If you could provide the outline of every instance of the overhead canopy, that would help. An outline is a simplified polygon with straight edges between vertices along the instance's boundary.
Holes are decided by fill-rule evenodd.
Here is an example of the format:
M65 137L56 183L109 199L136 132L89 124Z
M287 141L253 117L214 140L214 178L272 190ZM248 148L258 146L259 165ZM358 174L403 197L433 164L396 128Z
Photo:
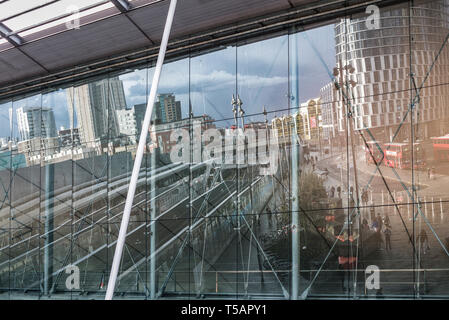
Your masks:
M162 34L170 0L4 0L0 1L0 100L39 89L43 86L56 86L73 79L85 77L149 60L155 57ZM228 42L257 36L260 33L278 31L294 23L306 24L308 20L315 21L343 15L352 12L363 12L368 4L384 5L401 1L377 1L355 0L351 1L329 0L179 0L169 44L168 56L185 54L187 49L205 50L215 48Z

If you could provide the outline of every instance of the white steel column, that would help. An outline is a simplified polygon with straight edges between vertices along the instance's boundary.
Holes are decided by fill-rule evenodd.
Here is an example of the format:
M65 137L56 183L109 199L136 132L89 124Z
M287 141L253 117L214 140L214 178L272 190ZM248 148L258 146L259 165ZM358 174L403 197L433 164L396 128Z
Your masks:
M159 52L149 98L140 136L139 142L134 163L132 174L128 191L123 215L112 266L106 294L105 300L111 300L113 296L114 291L122 254L126 238L126 234L137 183L138 177L140 170L144 149L146 142L149 127L152 114L162 68L164 60L175 11L177 3L177 0L171 0Z
M295 74L296 78L295 85L295 97L294 106L290 113L294 122L294 125L291 131L295 130L295 132L291 132L291 159L292 163L291 170L291 198L292 204L291 208L292 234L292 290L291 294L292 300L297 300L299 292L300 268L300 231L299 208L299 151L300 149L299 144L300 142L297 127L296 118L296 114L299 113L299 67L298 54L299 56L298 47L298 34L294 34L295 40L294 44L295 64Z

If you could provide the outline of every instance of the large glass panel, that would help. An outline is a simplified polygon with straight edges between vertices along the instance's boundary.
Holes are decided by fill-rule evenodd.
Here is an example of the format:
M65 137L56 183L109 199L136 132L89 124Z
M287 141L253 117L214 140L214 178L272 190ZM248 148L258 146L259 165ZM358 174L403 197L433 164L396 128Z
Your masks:
M113 149L108 152L109 166L108 187L110 214L114 213L110 221L111 240L115 241L119 232L120 224L125 202L137 147L137 141L139 140L147 104L148 69L141 69L116 77L109 77L109 99L108 108L111 117L116 115L119 132L118 138L110 139L110 143L114 141ZM146 169L145 157L141 167L133 203L126 242L121 266L117 291L124 293L130 293L148 296L145 268L138 268L146 266L146 262L148 243L148 234L146 233L148 221L148 206L149 196L147 182L148 173ZM115 251L110 251L111 257Z
M0 275L0 286L2 290L10 290L10 272L9 274L11 256L10 251L11 221L11 186L10 182L13 159L12 146L18 144L13 137L12 112L12 102L8 102L0 105L0 121L2 130L1 135L0 168L0 183L1 187L0 192L0 199L1 203L0 208Z
M241 217L247 210L241 196L243 189L243 173L245 165L239 164L233 151L233 135L242 125L237 103L239 101L236 85L237 47L228 47L222 50L203 55L191 57L190 96L193 116L190 136L192 140L190 175L189 180L191 205L190 214L193 234L189 240L190 269L191 275L190 293L195 294L244 294L242 271L246 260L241 257L248 251L241 251L247 239L248 230ZM211 140L217 144L218 148L211 152ZM198 157L203 150L202 157ZM231 148L226 151L227 145Z
M285 34L238 42L214 51L190 53L188 57L164 63L139 175L116 287L116 297L137 298L222 296L226 297L317 298L446 297L448 293L448 207L449 137L448 133L449 53L446 40L449 28L447 0L407 3L381 8L379 20L370 25L367 14L352 15L306 31L293 25ZM139 140L155 68L144 64L137 69L111 74L61 88L49 88L31 97L22 96L0 105L0 289L32 295L70 298L91 292L95 298L104 298ZM379 271L379 282L370 276L373 269Z
M243 192L240 199L243 203L240 222L242 226L241 247L237 249L238 257L239 285L238 290L243 294L258 294L270 292L279 296L286 292L290 292L291 284L291 233L285 233L268 241L265 240L280 230L287 230L291 224L290 209L291 190L290 170L288 158L291 152L290 143L279 145L278 155L274 154L275 145L270 145L269 154L274 156L268 163L260 156L265 155L269 136L268 123L276 116L280 118L288 117L290 104L289 97L289 36L287 35L237 47L237 72L238 96L241 100L244 116L242 122L249 149L246 153L245 166L242 166L240 187ZM277 171L272 177L262 174L268 167ZM250 139L251 134L255 136L255 141Z
M13 162L21 161L11 168L11 186L10 195L11 203L10 274L10 286L12 290L22 289L39 294L43 285L44 263L41 253L44 247L44 214L43 209L46 198L41 186L41 164L45 151L41 143L44 132L49 132L49 136L55 136L54 121L44 121L42 109L42 96L41 94L12 102L12 134L13 140L17 141L16 147L11 150ZM47 112L50 120L52 112Z

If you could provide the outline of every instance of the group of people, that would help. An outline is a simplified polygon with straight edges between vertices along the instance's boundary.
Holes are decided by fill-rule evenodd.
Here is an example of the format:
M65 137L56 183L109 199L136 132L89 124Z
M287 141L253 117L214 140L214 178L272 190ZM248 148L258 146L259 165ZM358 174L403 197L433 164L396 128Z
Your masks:
M336 189L334 186L331 186L331 187L328 192L328 194L330 198L335 198L333 197L338 196L338 198L341 198L341 187L339 186L338 185Z
M392 232L392 228L388 214L383 217L378 213L376 217L372 220L371 229L366 219L363 219L362 226L362 232L365 231L372 230L376 232L379 238L379 248L381 248L383 240L382 237L382 232L385 239L385 251L392 251L391 240ZM425 255L430 249L428 238L427 234L424 228L422 228L417 238L418 243L420 251Z
M312 166L313 171L315 171L317 162L318 162L318 156L309 155L308 157L305 157L305 161L307 165L311 164Z
M377 234L379 242L378 242L380 249L383 241L382 236L383 232L385 239L385 248L387 252L392 250L391 242L392 228L390 220L388 215L386 215L382 218L379 212L376 217L372 221L371 228L369 225L367 220L363 218L362 225L362 233L367 231L372 230Z

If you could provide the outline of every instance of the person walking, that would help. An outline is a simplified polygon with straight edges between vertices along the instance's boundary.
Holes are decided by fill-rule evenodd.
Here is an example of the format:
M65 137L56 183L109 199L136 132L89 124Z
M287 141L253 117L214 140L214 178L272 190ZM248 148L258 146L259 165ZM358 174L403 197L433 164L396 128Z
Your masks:
M388 214L386 214L383 220L385 226L387 226L387 225L391 228L390 220Z
M334 198L335 192L335 188L333 185L330 190L330 197L333 198Z
M379 228L378 221L377 219L374 219L372 222L371 228L376 232L377 232Z
M339 185L337 188L338 198L341 198L341 188Z
M365 234L370 230L367 219L365 217L362 222L362 226L361 227L362 233L366 233Z
M383 223L382 218L380 214L381 213L378 213L377 217L378 225L378 229L379 227L378 232L380 233L382 231Z
M363 205L366 206L368 202L368 193L366 189L364 189L362 193L362 196L361 197Z
M375 228L376 234L377 232L378 244L378 248L382 250L382 243L383 241L382 236L382 232L381 234L383 224L382 219L380 215L380 213L378 213L377 218L376 216L375 221L377 228Z
M418 237L419 241L420 247L421 248L423 249L423 253L426 254L429 249L430 251L430 247L429 247L427 234L424 228L422 228L420 233Z
M386 251L391 251L391 235L392 233L390 225L385 225L385 231L384 229L385 239Z

